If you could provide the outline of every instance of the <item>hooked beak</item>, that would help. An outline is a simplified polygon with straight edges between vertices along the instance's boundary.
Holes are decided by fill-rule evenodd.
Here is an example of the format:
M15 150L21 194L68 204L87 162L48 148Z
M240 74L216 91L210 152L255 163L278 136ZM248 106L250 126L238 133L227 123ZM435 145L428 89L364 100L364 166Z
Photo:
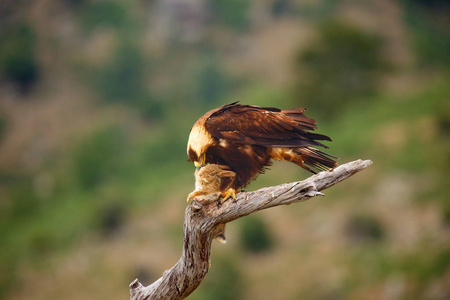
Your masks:
M200 160L201 161L195 161L194 163L195 168L196 166L196 170L200 170L205 164L205 156L203 155Z

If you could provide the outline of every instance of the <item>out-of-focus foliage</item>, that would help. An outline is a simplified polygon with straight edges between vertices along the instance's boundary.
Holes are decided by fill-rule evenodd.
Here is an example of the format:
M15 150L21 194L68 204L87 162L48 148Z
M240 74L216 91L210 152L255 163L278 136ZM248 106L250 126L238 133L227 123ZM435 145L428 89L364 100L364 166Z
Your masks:
M242 30L248 27L250 22L249 17L249 12L251 1L247 0L208 0L208 4L209 4L216 19L222 24L235 30Z
M270 250L273 246L273 241L266 224L264 223L262 219L256 216L249 216L242 221L241 231L240 235L240 239L243 249L251 253L258 253Z
M348 220L346 227L346 232L349 239L356 243L362 243L381 240L384 236L384 232L382 227L377 219L372 216L368 215L356 215Z
M319 1L309 1L301 2L301 6L298 10L301 15L306 18L318 20L328 20L334 16L339 3L338 1L330 0L321 0ZM287 1L292 3L294 1Z
M6 130L7 122L5 118L1 112L0 110L0 144L4 133Z
M221 257L216 257L214 261L214 270L210 271L205 279L204 286L201 286L196 294L190 297L199 300L215 299L222 300L227 300L240 299L244 296L245 286L239 267L235 261L229 258Z
M26 92L35 84L39 77L39 68L36 56L36 39L34 29L28 24L23 23L16 26L6 26L0 29L0 76L7 80L11 80L19 86L22 91Z
M220 105L220 101L226 98L227 93L230 89L231 82L227 75L224 72L222 67L215 56L206 54L204 59L201 59L198 64L198 68L195 72L195 80L192 85L197 88L195 95L199 102L203 104L217 103L217 105Z
M108 129L97 132L90 137L85 137L80 143L74 151L73 164L73 169L72 173L75 178L75 180L80 186L80 188L88 190L96 187L107 180L109 176L116 175L118 170L118 164L120 161L120 157L123 152L124 142L125 138L118 128L109 128Z
M303 105L329 118L337 117L340 112L357 102L371 100L367 97L373 96L377 90L380 73L385 70L387 64L381 52L382 41L380 37L364 32L344 23L334 21L322 24L319 33L319 39L299 54L297 68L300 74L296 84L297 92L295 96Z
M97 225L101 232L105 237L112 237L119 231L123 228L127 220L127 216L129 208L126 205L125 199L121 198L108 201L99 209L99 215L97 219Z
M438 197L441 201L442 208L444 219L447 225L450 225L450 202L445 200L450 193L450 187L447 183L448 169L450 165L450 156L448 155L450 152L450 102L443 99L436 107L436 115L435 115L437 126L437 131L436 138L439 142L439 146L433 148L433 155L435 159L433 166L436 170L438 174L438 181L437 183L439 187L435 191Z
M83 5L82 10L80 13L81 23L86 29L91 30L97 27L109 27L116 28L120 29L126 27L130 22L130 18L127 13L127 9L126 4L122 1L89 1Z
M115 33L117 40L109 59L103 64L93 66L87 65L81 75L88 80L98 92L100 97L104 102L121 103L132 106L138 109L145 118L158 118L162 113L162 105L152 97L151 90L152 86L149 81L151 62L148 56L143 53L140 41L136 39L143 31L143 20L132 13L132 6L124 1L109 0L107 1L85 1L78 3L76 11L77 19L88 36L102 29L110 30Z
M162 114L162 106L152 98L149 85L146 81L148 77L147 72L148 68L148 64L137 46L127 43L122 43L115 52L115 55L109 63L101 67L95 68L90 71L89 75L94 86L98 91L103 102L120 103L136 107L141 112L143 116L151 118L157 117Z
M450 15L450 2L445 0L433 0L429 1L411 0L403 0L405 11L405 18L413 33L413 40L419 59L420 64L426 66L432 65L438 67L445 65L447 67L450 63L450 20L448 16Z

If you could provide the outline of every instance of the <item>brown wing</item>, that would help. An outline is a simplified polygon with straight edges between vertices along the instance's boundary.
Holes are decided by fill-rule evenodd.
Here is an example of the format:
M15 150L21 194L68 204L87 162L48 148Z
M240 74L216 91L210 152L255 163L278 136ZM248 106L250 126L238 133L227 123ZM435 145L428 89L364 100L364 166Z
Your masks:
M225 105L211 113L205 122L205 126L207 130L213 137L225 139L236 143L254 145L258 145L268 147L304 147L314 145L329 148L316 140L331 140L328 136L307 132L317 128L315 121L307 117L303 114L306 109L298 108L287 110L282 110L270 107L260 107L233 103Z

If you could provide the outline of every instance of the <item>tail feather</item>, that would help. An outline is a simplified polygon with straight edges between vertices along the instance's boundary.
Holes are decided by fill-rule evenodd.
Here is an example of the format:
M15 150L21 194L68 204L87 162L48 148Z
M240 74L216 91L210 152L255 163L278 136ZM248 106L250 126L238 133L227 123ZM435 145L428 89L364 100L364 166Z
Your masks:
M319 171L323 171L332 169L336 167L338 163L335 161L339 158L322 151L312 147L308 146L309 147L286 148L288 147L277 147L271 148L269 154L271 159L278 160L283 160L292 162L309 171L316 174L315 170Z
M299 155L301 160L300 164L295 161L293 161L314 174L315 172L309 168L305 167L305 165L309 166L319 171L323 171L332 169L337 166L336 157L320 150L316 149L312 147L304 147L298 148L293 149L294 153Z

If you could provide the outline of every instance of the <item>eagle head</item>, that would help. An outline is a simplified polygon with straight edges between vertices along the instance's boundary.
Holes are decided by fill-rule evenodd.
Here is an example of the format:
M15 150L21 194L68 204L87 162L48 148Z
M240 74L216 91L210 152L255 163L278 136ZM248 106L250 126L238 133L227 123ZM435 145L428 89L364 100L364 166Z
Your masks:
M214 140L210 133L207 131L204 125L204 121L201 117L194 125L190 133L188 142L187 147L187 153L190 161L192 161L197 169L199 169L205 165L206 156L205 155L208 148L210 146L214 143Z

